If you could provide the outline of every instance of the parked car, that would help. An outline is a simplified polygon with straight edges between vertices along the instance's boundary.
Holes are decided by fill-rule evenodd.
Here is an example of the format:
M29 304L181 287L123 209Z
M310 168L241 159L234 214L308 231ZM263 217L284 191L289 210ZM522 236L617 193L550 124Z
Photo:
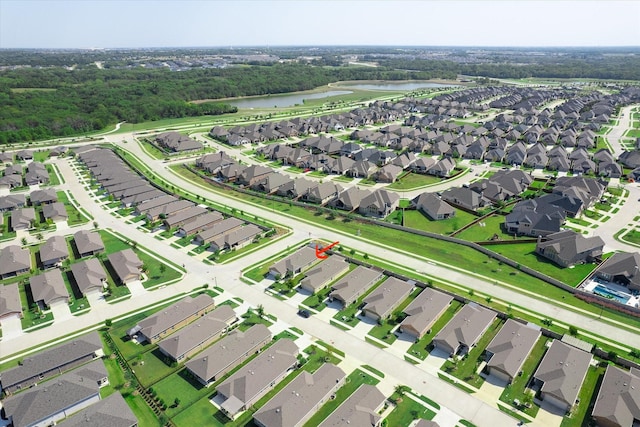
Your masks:
M303 309L299 309L297 314L302 317L305 318L309 318L311 314L308 310Z

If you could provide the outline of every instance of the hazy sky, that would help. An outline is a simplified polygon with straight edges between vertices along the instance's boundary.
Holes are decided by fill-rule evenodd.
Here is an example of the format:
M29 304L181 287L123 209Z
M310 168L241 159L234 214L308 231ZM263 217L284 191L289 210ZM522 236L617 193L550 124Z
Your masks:
M432 45L497 46L640 46L640 1L481 1L396 1L386 0L326 1L250 1L246 0L226 1L78 0L70 1L48 0L0 0L0 48L173 47L196 46L333 45Z

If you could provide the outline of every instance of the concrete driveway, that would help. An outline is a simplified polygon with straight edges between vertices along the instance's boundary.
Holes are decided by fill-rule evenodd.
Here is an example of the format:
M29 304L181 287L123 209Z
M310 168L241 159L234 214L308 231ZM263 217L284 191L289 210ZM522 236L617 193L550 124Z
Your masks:
M14 338L22 335L22 330L21 321L20 317L16 314L5 318L0 322L2 329L2 337L6 340Z
M64 302L55 302L50 307L54 317L54 322L62 322L73 317L69 308L68 304Z

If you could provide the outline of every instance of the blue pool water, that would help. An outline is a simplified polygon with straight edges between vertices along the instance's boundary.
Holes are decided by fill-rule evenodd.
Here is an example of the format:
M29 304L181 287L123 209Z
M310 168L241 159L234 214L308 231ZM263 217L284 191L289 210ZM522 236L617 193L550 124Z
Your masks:
M630 298L630 297L622 293L611 290L601 285L597 285L593 290L594 293L605 297L610 297L614 299L623 304L626 304Z

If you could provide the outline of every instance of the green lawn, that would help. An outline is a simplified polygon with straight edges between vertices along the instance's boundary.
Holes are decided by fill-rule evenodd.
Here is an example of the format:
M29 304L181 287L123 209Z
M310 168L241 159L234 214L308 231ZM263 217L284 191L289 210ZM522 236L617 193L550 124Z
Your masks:
M393 312L387 320L386 318L382 325L375 325L369 332L370 335L391 345L397 338L395 334L390 331L401 323L405 316L403 311L418 295L423 289L418 287L419 288L414 289L410 296L403 301Z
M144 387L148 387L174 372L177 369L166 364L165 358L158 348L156 348L151 351L143 352L141 359L137 357L136 359L130 362L131 365L141 383Z
M436 413L409 397L405 395L401 397L394 392L390 400L395 401L396 405L392 411L385 419L388 427L397 426L407 426L417 419L424 419L431 420L435 417Z
M418 210L404 210L404 226L410 228L434 233L447 235L469 223L476 219L476 216L461 210L457 209L454 217L442 220L432 220Z
M460 360L456 362L448 360L443 364L442 369L457 378L464 381L477 388L479 388L484 383L484 379L476 372L484 359L483 352L487 346L499 331L504 323L501 319L496 319L468 354Z
M157 427L161 425L159 420L154 413L141 396L128 393L126 395L122 395L127 403L134 413L138 421L138 427Z
M562 421L561 427L578 427L590 425L590 414L597 395L597 385L601 376L604 374L606 368L590 366L578 397L580 403L574 408L569 416L565 416Z
M169 405L177 396L181 401L180 406L167 409L166 413L171 418L184 411L186 407L193 404L203 397L212 393L214 388L206 388L191 376L186 369L183 369L172 374L157 383L153 385L152 389L156 392L159 397Z
M81 212L72 205L67 196L67 193L63 191L58 191L57 194L59 202L64 203L68 216L67 222L69 226L84 224L90 220L83 215L82 216Z
M640 245L640 233L637 229L633 229L628 232L623 236L621 238L622 240L638 245Z
M385 187L392 190L406 191L415 189L439 183L443 181L443 179L432 175L421 174L410 172L403 175L395 182Z
M514 236L503 231L502 225L505 219L503 215L496 214L486 218L458 234L455 237L466 240L477 242L491 240L495 235L501 240L513 240L527 238L531 238L526 236L522 237L514 238Z
M457 311L464 305L460 302L453 300L447 310L438 319L431 328L431 333L424 335L419 341L415 343L408 349L407 353L421 360L425 360L429 352L428 348L433 338L453 317Z
M550 338L540 337L522 366L523 374L514 378L511 384L507 385L500 397L500 401L512 406L515 399L523 403L526 402L525 394L533 395L526 388L534 372L542 358L546 350L546 345ZM530 408L523 407L517 408L534 418L539 410L538 406L532 403Z
M556 264L545 258L535 254L535 243L492 245L489 249L506 256L522 265L529 267L542 273L559 280L571 286L576 286L596 268L596 264L579 264L571 268L565 268L557 266Z
M380 285L383 281L387 279L387 276L383 276L379 281L372 286L352 304L344 308L336 313L333 318L351 326L353 326L359 322L359 320L356 316L360 309L363 300Z
M363 384L375 385L380 381L358 369L356 369L347 377L345 383L336 393L336 398L325 403L304 425L306 427L316 427L326 418L344 401Z

